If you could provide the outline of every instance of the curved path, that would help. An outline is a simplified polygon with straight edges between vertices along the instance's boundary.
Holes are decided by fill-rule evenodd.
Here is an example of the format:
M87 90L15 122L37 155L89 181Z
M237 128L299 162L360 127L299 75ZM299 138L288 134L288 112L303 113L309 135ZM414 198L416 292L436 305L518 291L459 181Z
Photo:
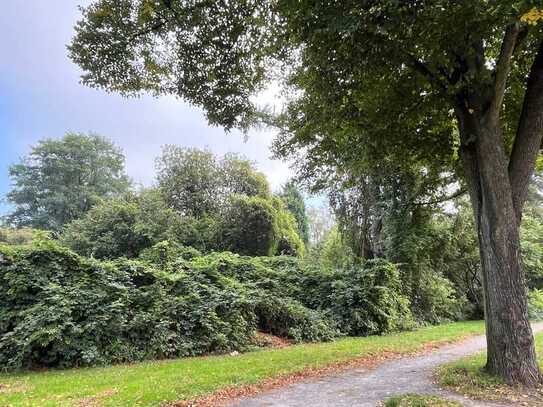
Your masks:
M467 399L459 395L440 389L432 380L432 374L439 365L477 353L485 349L486 341L484 336L476 336L458 343L441 347L427 354L414 357L408 357L385 362L372 370L362 369L350 370L335 376L323 377L315 380L300 383L263 394L253 398L239 400L229 406L248 407L353 407L375 407L386 398L398 394L409 393L432 394L458 401L467 407L477 406L486 407L499 407L509 405L505 404L477 401ZM543 331L543 323L533 325L534 332Z

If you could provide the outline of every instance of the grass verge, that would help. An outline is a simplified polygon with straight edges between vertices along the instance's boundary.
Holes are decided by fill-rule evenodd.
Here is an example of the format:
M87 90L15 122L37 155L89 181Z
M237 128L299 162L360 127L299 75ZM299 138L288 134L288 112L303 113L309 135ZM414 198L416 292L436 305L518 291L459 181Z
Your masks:
M459 340L466 336L484 333L483 321L461 322L423 328L415 331L360 338L346 338L329 343L303 344L280 349L264 350L233 356L216 356L147 362L98 368L92 368L13 373L0 375L0 405L23 406L66 406L70 405L101 406L157 406L167 402L190 400L226 389L254 385L274 378L292 376L304 377L304 372L322 369L361 359L372 361L382 359L391 354L397 355L417 352L436 345Z
M438 397L426 395L410 394L405 394L392 397L385 402L385 407L463 407L460 403L453 401L448 400Z
M488 374L483 370L486 360L486 353L484 352L477 355L459 360L445 365L439 368L436 375L438 381L441 386L446 387L473 399L497 401L507 402L522 406L543 406L543 387L535 390L530 390L520 387L513 387L506 384L498 377ZM543 333L535 335L539 365L543 370Z

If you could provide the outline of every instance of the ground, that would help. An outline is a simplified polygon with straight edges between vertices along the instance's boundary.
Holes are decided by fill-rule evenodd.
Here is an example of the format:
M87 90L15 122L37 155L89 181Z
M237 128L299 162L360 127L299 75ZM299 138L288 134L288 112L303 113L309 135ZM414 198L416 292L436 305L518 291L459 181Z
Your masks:
M486 358L484 352L473 356L457 360L442 366L437 371L435 377L441 386L465 395L473 399L492 400L496 400L522 406L543 406L543 388L530 389L508 386L499 378L486 373L483 368ZM536 337L536 349L539 356L539 363L543 368L543 333L539 333Z
M441 345L459 340L467 335L481 334L485 331L483 321L461 322L423 328L419 330L364 338L345 338L327 343L303 344L240 354L157 361L93 368L0 374L0 405L25 406L57 406L85 404L104 406L159 406L167 402L183 405L202 405L202 397L206 397L213 406L231 396L252 394L319 375L335 375L347 370L374 367L382 361L415 353L422 353Z
M286 389L279 389L269 393L231 403L230 406L243 407L287 407L325 407L330 406L339 407L343 406L374 407L384 400L398 394L411 393L439 396L450 400L459 402L466 407L488 407L509 406L513 405L510 401L506 403L475 401L441 388L434 382L434 371L438 366L484 350L486 346L486 340L484 336L477 336L456 344L444 346L432 352L414 357L388 361L371 370L365 369L355 369L336 375L294 385ZM543 324L536 324L534 330L539 331L543 330Z
M481 321L455 323L388 335L362 338L346 338L328 343L294 345L284 342L271 344L276 348L248 353L139 363L98 368L15 373L0 375L0 405L19 406L161 406L165 405L182 406L281 407L376 406L388 401L388 407L429 407L470 406L491 407L521 405L533 406L542 404L492 401L485 402L468 399L453 391L440 389L433 379L436 368L450 362L462 363L462 370L468 362L458 360L484 350L486 343L483 333L484 325ZM471 380L479 374L478 362L472 362L475 376L466 376ZM536 324L535 331L543 331L543 324ZM270 342L271 338L263 336L259 341ZM543 335L539 341L543 350Z

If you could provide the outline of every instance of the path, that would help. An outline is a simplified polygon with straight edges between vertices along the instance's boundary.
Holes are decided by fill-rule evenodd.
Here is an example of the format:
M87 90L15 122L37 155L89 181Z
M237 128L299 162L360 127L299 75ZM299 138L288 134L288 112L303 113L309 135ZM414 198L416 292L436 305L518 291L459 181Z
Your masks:
M325 377L310 381L299 383L286 388L279 389L254 397L235 402L230 406L243 407L364 407L375 407L383 400L393 395L407 393L433 394L459 401L466 407L500 407L506 404L485 402L469 400L459 395L442 390L432 382L432 374L438 366L451 361L480 352L486 348L486 341L484 336L476 336L456 344L443 346L430 353L414 357L409 357L385 362L373 370L361 369L351 370L335 376ZM533 325L534 332L543 330L543 323Z

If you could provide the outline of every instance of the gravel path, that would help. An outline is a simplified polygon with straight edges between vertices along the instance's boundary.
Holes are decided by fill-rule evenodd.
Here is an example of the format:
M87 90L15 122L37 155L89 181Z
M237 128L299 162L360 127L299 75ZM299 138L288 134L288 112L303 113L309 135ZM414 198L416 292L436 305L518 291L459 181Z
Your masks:
M303 407L354 407L375 407L383 400L393 395L407 393L432 394L459 401L465 406L498 407L506 406L506 404L493 403L469 400L459 395L442 390L432 382L432 374L439 365L467 356L474 354L485 349L486 341L484 336L476 336L456 344L443 346L436 350L424 355L399 359L385 362L373 370L361 369L352 370L335 376L325 377L310 381L299 383L286 388L279 389L251 398L240 400L229 406L246 407ZM543 323L533 325L535 331L543 331Z

